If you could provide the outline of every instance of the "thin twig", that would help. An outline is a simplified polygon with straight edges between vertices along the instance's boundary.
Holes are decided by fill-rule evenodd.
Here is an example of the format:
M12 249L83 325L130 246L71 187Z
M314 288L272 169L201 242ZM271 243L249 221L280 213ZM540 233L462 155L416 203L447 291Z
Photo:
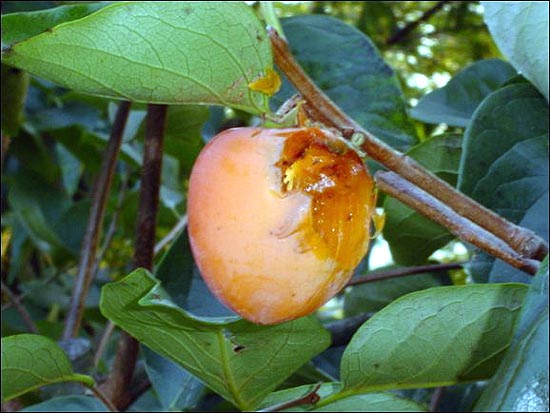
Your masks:
M122 142L123 132L127 121L131 103L124 101L120 103L103 159L100 171L94 186L92 197L92 204L87 226L81 248L79 265L65 322L65 328L63 334L63 339L69 339L77 336L84 310L84 306L90 286L94 277L94 269L96 265L96 255L98 242L103 223L107 199L113 177L118 155Z
M276 64L283 72L305 100L305 108L312 118L340 131L343 136L349 138L353 137L355 141L362 141L361 148L370 157L401 176L420 188L428 192L452 208L459 214L487 230L502 240L518 253L527 258L541 260L548 254L548 244L533 232L512 223L463 194L427 170L411 158L395 150L375 137L350 118L321 91L304 72L292 55L286 42L271 28L269 33ZM401 200L398 193L395 198Z
M5 284L3 280L1 280L1 290L7 297L21 317L27 328L29 332L37 334L39 333L39 331L31 316L27 311L25 307L21 304L20 299L16 294L11 291L9 287Z
M177 224L173 227L167 235L156 244L154 250L154 254L156 255L168 244L187 226L188 218L186 213L180 219Z
M114 331L115 325L112 321L109 320L106 325L104 329L100 339L95 353L93 362L94 368L98 369L97 368L111 336Z
M352 279L345 286L352 286L386 280L388 279L424 273L431 272L454 270L462 268L467 262L457 263L433 264L412 267L400 268L390 270L374 272Z
M144 268L152 271L154 254L155 234L158 206L162 164L163 142L167 105L148 104L148 107L141 179L141 184L137 216L137 223L133 264L134 268ZM116 356L111 373L101 388L117 407L121 407L127 397L136 364L139 348L138 341L123 331L119 341Z
M427 10L417 19L408 23L408 24L399 30L390 38L386 42L387 46L392 45L397 43L403 39L421 23L428 20L431 16L441 9L442 9L445 4L450 2L448 1L440 1L431 8Z
M378 172L375 176L378 188L392 196L397 198L403 203L448 229L452 233L459 238L477 247L517 268L530 274L535 274L541 262L525 258L512 249L501 239L479 226L458 214L447 205L393 172Z

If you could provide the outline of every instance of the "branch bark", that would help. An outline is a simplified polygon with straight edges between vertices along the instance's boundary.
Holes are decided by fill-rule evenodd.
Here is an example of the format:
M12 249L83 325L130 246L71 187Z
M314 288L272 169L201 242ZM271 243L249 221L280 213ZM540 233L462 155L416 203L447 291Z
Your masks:
M379 140L350 118L321 91L305 73L293 57L286 42L278 36L274 30L270 30L270 38L276 64L284 73L305 100L305 108L311 118L337 129L346 138L354 137L363 142L361 147L369 156L389 169L435 197L450 207L458 214L470 220L502 240L520 255L528 259L542 260L548 253L548 244L530 230L517 226L463 194L424 168L414 160L392 148ZM438 211L429 211L429 218ZM396 193L395 197L401 201L400 194Z
M462 268L467 263L448 263L446 264L435 264L403 268L369 273L363 276L354 278L347 283L346 286L352 286L385 280L393 278L430 272L445 271Z
M155 232L159 197L163 147L164 129L167 109L166 105L149 104L146 122L146 129L140 190L133 262L133 268L145 268L152 272L155 241ZM132 378L135 368L140 344L132 337L123 331L120 338L112 371L108 378L101 388L107 397L120 409L124 407L130 387Z
M120 103L103 159L99 175L96 180L92 194L92 204L86 230L82 244L77 275L73 289L64 328L63 339L69 339L77 336L84 310L85 301L94 276L98 243L103 223L107 198L111 185L118 156L122 142L123 132L127 121L131 103L126 100Z

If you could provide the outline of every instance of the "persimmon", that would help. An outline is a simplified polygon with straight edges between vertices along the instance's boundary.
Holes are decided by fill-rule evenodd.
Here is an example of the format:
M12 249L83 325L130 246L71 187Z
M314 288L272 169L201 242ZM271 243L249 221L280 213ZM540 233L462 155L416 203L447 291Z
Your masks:
M339 292L348 281L367 250L370 238L369 226L375 207L376 198L373 181L359 156L340 138L320 128L272 129L246 127L227 130L221 133L205 146L194 164L189 184L188 209L190 243L195 260L207 285L220 300L244 318L259 324L276 324L312 313Z

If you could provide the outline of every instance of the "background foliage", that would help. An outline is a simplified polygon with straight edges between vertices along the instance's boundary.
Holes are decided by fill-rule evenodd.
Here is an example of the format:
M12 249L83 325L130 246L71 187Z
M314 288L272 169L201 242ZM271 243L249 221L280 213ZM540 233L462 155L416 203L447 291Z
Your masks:
M322 398L316 405L296 405L292 409L329 411L424 410L454 411L459 410L548 410L548 267L546 262L534 278L456 241L447 231L387 195L378 205L387 212L387 224L356 274L442 262L468 262L462 270L432 272L349 287L316 314L278 326L260 327L237 318L210 294L193 262L185 229L187 183L194 159L208 140L227 127L262 124L261 112L278 107L294 90L284 78L282 90L270 99L246 86L273 64L259 4L139 3L2 2L2 401L27 411L58 410L107 411L106 406L85 391L104 379L112 367L119 328L103 342L109 319L141 341L141 347L130 411L251 410L277 407L315 391ZM367 129L481 203L548 240L548 5L543 3L481 4L474 2L343 2L273 3L294 54L313 80L342 108ZM87 299L83 322L77 339L60 341L90 207L90 197L119 102L115 98L133 99L108 203L95 279ZM168 103L157 235L158 247L153 274L140 269L131 273L147 102ZM197 16L182 23L181 15Z

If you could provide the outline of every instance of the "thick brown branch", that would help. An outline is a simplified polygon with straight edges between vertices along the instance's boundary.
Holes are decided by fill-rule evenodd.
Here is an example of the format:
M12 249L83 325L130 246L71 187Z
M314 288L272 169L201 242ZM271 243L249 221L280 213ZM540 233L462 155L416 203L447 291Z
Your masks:
M318 88L305 73L293 57L285 41L278 36L274 31L270 29L270 36L276 64L284 73L305 100L308 113L314 119L339 130L344 136L349 138L353 135L363 141L361 148L373 159L434 196L454 209L457 213L480 226L504 241L518 253L526 257L541 260L548 254L548 244L531 231L511 223L487 208L461 193L428 171L415 161L390 147L376 138L351 119ZM396 198L401 200L398 193Z
M62 339L69 339L77 336L84 310L85 301L95 273L96 256L98 243L103 223L107 198L110 189L120 147L122 143L123 132L127 121L131 102L124 101L120 103L116 117L104 155L99 175L94 185L91 208L88 223L82 244L78 271L71 297L69 308L65 322L65 327Z
M150 104L148 108L141 180L135 241L135 247L133 263L134 268L144 268L152 271L155 241L155 234L160 186L162 162L164 130L167 106ZM126 402L139 351L139 344L133 337L123 332L120 339L112 371L107 380L101 387L108 398L120 409Z
M469 220L458 214L448 206L428 193L412 184L393 172L378 172L375 177L379 189L398 199L405 204L439 224L445 227L456 236L466 242L470 243L517 268L530 274L535 274L541 264L537 261L525 258L509 247L505 242Z

